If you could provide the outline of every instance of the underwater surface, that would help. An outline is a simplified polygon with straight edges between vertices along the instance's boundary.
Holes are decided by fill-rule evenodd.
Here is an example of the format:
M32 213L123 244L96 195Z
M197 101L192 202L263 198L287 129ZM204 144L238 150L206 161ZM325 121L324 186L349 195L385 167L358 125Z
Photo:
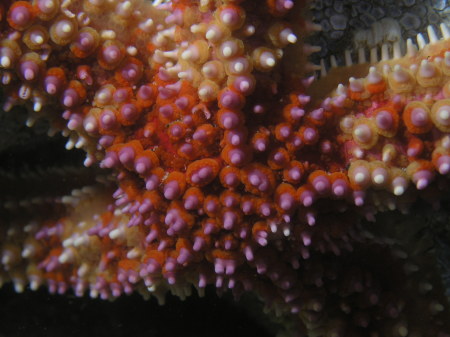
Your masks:
M347 83L350 76L366 78L369 66L362 73L357 64L362 57L381 66L369 73L387 80L396 70L382 74L383 52L373 61L370 49L383 50L395 59L396 48L409 57L407 40L423 32L426 44L434 42L427 28L431 23L445 41L445 32L437 26L449 20L450 8L446 1L288 1L222 1L154 1L160 17L142 1L68 1L67 7L55 0L5 1L0 9L0 61L7 57L18 63L18 70L2 62L0 100L6 103L0 114L0 285L0 337L39 336L259 336L375 336L450 336L449 317L450 278L449 129L443 117L423 131L411 126L405 118L407 107L401 106L400 125L396 136L365 123L379 107L422 101L431 108L436 100L448 104L447 44L436 58L440 76L438 84L424 85L416 91L370 98L353 95L354 106L338 107L343 89L327 90L327 82ZM231 47L240 50L233 57L247 57L254 64L242 74L225 74L227 80L218 80L200 68L206 62L221 62L226 66L234 62L227 50L196 25L203 21L232 36ZM396 199L395 187L377 186L359 188L354 170L397 167L407 182L405 194ZM119 107L101 103L100 84L131 92L130 104L137 104L141 115L120 116L116 125L109 127L103 118L108 107L119 117ZM103 31L103 14L106 28L115 27L121 44L136 25L150 46L138 41L117 64L96 51L98 39L108 48L116 40ZM68 13L63 10L84 11L98 20L84 25L85 13L75 19L88 36L86 51L75 33L59 43L46 30ZM81 97L84 90L66 83L73 78L88 89L84 94L95 109L78 110L63 100L49 99L41 81L51 77L50 83L67 85ZM186 206L186 181L201 204L208 195L222 199L223 209L236 211L229 219ZM146 117L159 112L160 106L176 105L180 96L196 102L194 121L181 117ZM161 171L147 175L121 157L132 149L134 162L149 147L159 158ZM147 197L157 204L157 216L169 229L152 240L148 211L141 211ZM344 204L331 189L337 172L346 174L349 189L369 192L364 196L349 194ZM218 129L205 144L195 145L195 155L183 151L199 127ZM160 25L156 32L131 20L127 6L134 6ZM341 110L364 120L345 133L336 119ZM45 47L34 46L40 38L20 39L34 28L55 49L47 60ZM138 91L145 79L160 96L150 103L139 97ZM254 205L262 209L249 213L233 204L235 197L241 205L250 193L258 198ZM93 75L94 87L79 72L79 58L85 53ZM277 164L276 156L257 149L260 144L289 155L289 164ZM283 208L277 186L285 187L299 205ZM292 125L306 146L298 149L281 128ZM392 139L401 159L393 163L381 159L392 150L382 147ZM209 231L203 227L205 214L221 223L222 229ZM313 125L323 143L309 139L302 128ZM407 56L402 64L420 83L420 61L414 68L406 68ZM68 81L45 71L62 65ZM293 167L302 167L302 181L287 177ZM39 80L28 80L25 69L33 69L35 61ZM323 194L314 180L318 176L331 186ZM161 179L158 195L148 186L156 175ZM87 234L101 239L75 244L75 240ZM356 154L345 151L356 143L367 165ZM11 20L14 4L27 15ZM242 163L235 163L231 152L242 149ZM205 248L194 249L196 236L208 242ZM212 178L202 178L199 172L205 167L216 175ZM238 188L225 180L238 171ZM305 202L304 185L313 195L312 205ZM264 179L275 186L269 194L263 192ZM357 125L374 128L358 137ZM172 37L169 26L176 25L183 33ZM228 120L219 116L225 108L232 112ZM286 117L287 106L294 105L297 111ZM270 39L269 29L274 29L282 36ZM177 82L170 77L178 61ZM185 212L196 219L181 223ZM86 29L91 23L101 34ZM155 277L154 260L161 265ZM214 158L219 164L213 163L197 162ZM171 179L173 170L184 176ZM332 116L320 114L326 109L334 112ZM255 112L262 106L265 110L262 116ZM62 24L63 40L68 28ZM42 2L48 9L36 10ZM150 154L151 165L159 166ZM174 213L172 224L166 217ZM151 65L143 72L145 61ZM377 137L369 137L376 128Z

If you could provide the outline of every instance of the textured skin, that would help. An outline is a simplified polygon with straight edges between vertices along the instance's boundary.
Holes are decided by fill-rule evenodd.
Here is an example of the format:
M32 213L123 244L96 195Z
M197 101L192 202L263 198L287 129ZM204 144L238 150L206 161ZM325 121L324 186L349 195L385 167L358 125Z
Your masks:
M404 58L338 70L314 84L307 74L314 68L305 60L314 49L300 41L315 28L305 19L307 3L269 0L258 6L252 1L175 1L154 6L144 1L43 1L2 3L0 55L6 110L23 103L30 112L28 124L42 117L69 139L66 148L79 147L87 153L85 164L100 170L62 169L17 177L7 173L3 177L0 275L4 281L12 281L19 292L28 284L33 290L44 284L50 291L110 299L136 291L154 296L162 303L167 290L182 298L211 284L220 293L229 291L237 298L244 292L254 292L272 313L280 316L292 335L333 336L385 335L390 336L448 336L448 308L436 267L401 240L389 240L362 220L374 220L377 213L395 209L406 212L417 203L438 205L447 188L450 165L449 40L433 41L418 52L410 48ZM349 84L327 88L334 81Z
M345 49L371 48L376 47L380 48L383 43L391 43L395 41L401 41L403 45L408 38L414 38L419 33L425 32L428 25L437 25L442 22L449 24L449 13L447 1L435 0L411 1L356 1L352 0L328 1L319 0L311 2L311 15L314 22L322 26L322 31L314 36L314 44L320 46L322 50L311 57L318 64L320 59L326 59L328 63L331 55L336 56L341 65L346 63L343 58Z

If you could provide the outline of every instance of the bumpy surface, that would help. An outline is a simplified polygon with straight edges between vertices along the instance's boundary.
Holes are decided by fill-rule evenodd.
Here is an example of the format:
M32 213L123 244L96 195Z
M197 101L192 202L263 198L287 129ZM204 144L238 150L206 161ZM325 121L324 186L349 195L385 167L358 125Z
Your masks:
M311 57L315 60L322 58L329 60L330 56L335 56L341 64L345 63L343 59L344 51L350 49L381 47L383 43L391 43L395 41L405 42L409 38L414 38L419 33L426 31L428 25L436 25L450 22L450 13L447 0L423 0L419 1L411 0L380 0L376 1L368 0L316 0L311 2L311 15L313 22L321 25L322 31L314 36L313 42L322 49Z
M290 334L301 336L449 336L448 309L436 269L425 259L380 236L367 235L360 220L373 220L378 212L396 209L406 212L418 201L438 204L447 187L450 168L450 35L445 25L428 31L429 43L419 34L418 49L409 40L404 58L395 45L392 61L383 47L380 62L333 70L317 84L306 74L315 68L305 60L316 49L299 41L317 27L305 20L307 2L286 0L248 1L177 1L167 2L84 0L3 1L0 7L0 54L1 80L6 99L4 110L23 103L30 110L28 125L43 117L51 122L51 132L61 131L68 139L66 148L82 148L87 154L84 165L96 167L95 175L91 169L49 171L17 177L6 173L2 176L2 213L0 233L0 279L13 282L18 292L28 284L33 290L44 284L51 292L64 293L71 290L78 296L88 295L107 299L137 291L157 297L162 304L167 290L182 298L213 284L219 293L230 291L238 298L243 292L255 292L272 312L283 317ZM332 87L332 82L344 80L349 84ZM380 59L372 53L371 61Z

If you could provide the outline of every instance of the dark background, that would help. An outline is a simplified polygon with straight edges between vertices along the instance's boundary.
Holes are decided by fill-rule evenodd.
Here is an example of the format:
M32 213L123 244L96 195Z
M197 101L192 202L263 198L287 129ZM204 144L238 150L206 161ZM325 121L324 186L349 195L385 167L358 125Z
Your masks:
M166 294L166 302L165 306L159 306L154 298L145 301L139 294L123 296L114 301L107 301L99 299L92 299L87 296L78 298L70 294L62 295L50 295L44 287L37 291L26 290L23 294L15 293L11 284L6 284L0 290L0 337L32 337L36 336L57 337L87 336L106 337L130 336L135 337L254 337L271 337L266 328L262 327L263 323L260 318L250 316L243 308L234 304L231 299L226 297L222 299L218 298L211 289L207 289L205 298L200 298L195 293L183 302L176 297Z

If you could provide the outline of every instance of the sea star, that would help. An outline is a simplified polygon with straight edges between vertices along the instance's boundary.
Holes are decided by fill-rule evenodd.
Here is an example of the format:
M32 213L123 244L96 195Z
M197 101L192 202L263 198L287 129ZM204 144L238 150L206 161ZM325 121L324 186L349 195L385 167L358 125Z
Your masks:
M300 40L318 27L304 19L307 2L286 0L248 1L177 1L152 3L141 0L35 0L9 1L0 5L0 67L6 100L5 111L20 103L29 107L29 126L39 117L51 121L51 132L59 131L68 138L66 148L82 148L86 153L85 167L97 167L94 175L91 170L65 171L46 172L42 177L21 177L20 183L9 176L4 185L0 275L4 281L13 281L16 291L46 285L51 293L65 293L70 289L77 295L110 299L136 291L154 296L162 303L168 291L182 298L213 284L219 293L229 291L237 298L246 292L254 292L274 314L283 317L290 334L301 336L449 336L448 310L435 268L400 244L405 238L396 242L368 232L363 219L374 220L377 213L394 209L407 212L417 202L443 200L450 166L450 60L449 31L445 25L428 31L429 44L419 35L417 49L410 40L404 57L398 45L370 53L371 66L365 62L366 54L359 54L361 65L333 69L319 81L305 75L316 69L306 59L315 49ZM19 190L40 181L25 199ZM415 262L423 267L418 274Z

